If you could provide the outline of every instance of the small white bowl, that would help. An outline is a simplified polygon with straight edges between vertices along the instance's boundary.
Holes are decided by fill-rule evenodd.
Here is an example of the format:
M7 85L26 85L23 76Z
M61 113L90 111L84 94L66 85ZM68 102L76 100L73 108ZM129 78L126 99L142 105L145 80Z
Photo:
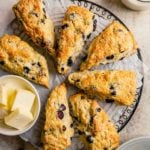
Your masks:
M34 105L34 109L32 111L34 119L33 121L24 128L20 130L12 128L4 124L4 121L0 121L0 134L11 136L14 136L22 134L26 132L33 127L33 126L36 122L38 118L40 111L41 106L40 99L39 95L37 91L31 83L25 79L19 76L13 75L4 75L6 76L1 76L0 79L0 84L8 84L8 83L13 85L15 89L16 88L19 88L28 90L34 93L36 97L35 98L34 104L32 105Z
M146 0L121 0L124 5L126 5L126 7L130 8L130 9L138 11L149 10L150 8L150 1Z

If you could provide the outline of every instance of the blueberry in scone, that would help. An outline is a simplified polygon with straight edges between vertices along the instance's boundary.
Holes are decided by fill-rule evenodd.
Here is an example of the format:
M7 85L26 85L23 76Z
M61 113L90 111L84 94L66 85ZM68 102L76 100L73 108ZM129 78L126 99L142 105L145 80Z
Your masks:
M81 71L91 69L91 68L99 65L100 64L105 64L115 62L123 59L133 54L137 51L137 44L131 32L125 27L120 23L117 21L113 21L108 27L93 40L89 47L87 51L87 57L85 61L81 64L80 69Z
M47 63L45 58L31 47L30 45L23 41L18 37L13 35L4 35L4 36L0 38L0 67L5 70L24 77L38 84L48 87L49 81L49 76Z
M93 13L86 9L78 6L69 6L67 10L64 17L60 31L60 36L58 44L57 57L57 66L58 72L62 74L66 74L71 68L76 59L76 58L80 53L83 47L84 43L84 42L89 36L93 30Z
M115 101L125 105L131 105L133 102L135 98L136 92L136 76L135 72L131 71L124 70L104 71L100 71L96 70L98 71L92 71L76 72L69 75L68 79L70 83L81 89L90 96L95 97L101 100L105 100L107 102L111 102Z
M55 34L54 33L54 27L53 23L49 17L46 13L45 4L43 0L20 0L15 6L14 4L13 10L17 19L20 21L23 26L25 31L31 38L33 42L37 45L46 49L50 55L55 56L55 50L53 49L54 45Z
M67 89L65 84L64 83L59 86L58 86L50 93L46 106L46 117L43 134L42 137L42 141L44 145L44 150L63 150L67 149L67 147L71 145L71 137L72 137L74 133L74 129L72 127L72 119L69 113L69 110L67 98Z
M110 120L107 114L106 113L98 104L95 99L89 99L85 94L79 93L78 94L72 95L69 100L71 107L72 111L72 115L75 119L76 125L75 123L75 128L77 129L79 136L79 137L85 144L88 150L112 150L116 149L119 145L119 135L114 125Z

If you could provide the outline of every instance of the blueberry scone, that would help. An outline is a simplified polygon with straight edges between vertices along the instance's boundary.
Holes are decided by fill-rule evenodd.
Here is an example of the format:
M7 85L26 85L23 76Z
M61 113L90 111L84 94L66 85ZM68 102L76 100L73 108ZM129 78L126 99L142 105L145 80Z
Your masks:
M51 55L55 55L55 52L53 48L54 44L54 26L51 20L46 13L45 6L45 4L43 0L20 0L15 6L14 4L13 10L17 19L20 21L24 28L26 33L29 35L35 44L46 49Z
M133 54L137 51L137 44L131 32L125 27L120 23L118 21L114 21L101 33L93 40L88 49L87 54L86 60L81 64L80 69L81 71L91 69L91 68L99 65L100 64L104 64L118 61L124 59L124 58Z
M65 16L62 22L62 25L60 31L60 38L58 43L57 58L57 65L58 72L62 74L66 74L70 69L74 62L76 58L80 53L84 44L84 42L90 35L93 30L93 20L94 16L93 13L86 9L78 6L70 6L65 14Z
M13 35L4 35L4 36L0 38L0 67L5 70L9 72L11 72L27 78L28 79L38 84L48 87L49 81L49 76L47 63L44 57L33 49L32 47L18 37Z
M84 142L88 150L112 150L116 149L119 145L119 135L114 125L109 119L108 115L106 113L98 104L95 100L88 99L88 97L84 94L79 93L72 96L71 96L69 101L71 106L72 112L73 117L75 118L76 124L75 126L78 131L80 139Z
M42 141L44 145L44 150L63 150L67 149L68 145L69 147L71 143L71 137L72 137L74 133L74 129L72 127L72 119L69 113L69 110L67 98L67 91L66 86L67 85L63 84L54 89L51 93L48 99L46 107L46 118L44 127L44 131L42 137Z
M72 73L68 78L70 83L85 91L87 94L93 97L95 97L101 100L105 100L107 102L111 102L115 101L125 105L131 105L133 102L135 98L136 92L136 75L135 73L131 71L126 71L116 70L114 71L88 71Z

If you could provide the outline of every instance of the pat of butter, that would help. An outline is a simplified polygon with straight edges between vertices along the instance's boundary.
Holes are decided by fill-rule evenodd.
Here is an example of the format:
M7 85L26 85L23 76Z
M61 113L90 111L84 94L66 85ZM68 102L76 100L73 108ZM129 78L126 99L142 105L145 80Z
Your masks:
M33 121L33 116L31 112L27 112L26 110L22 109L17 109L15 110L7 116L4 118L5 124L14 128L18 129L22 129L26 126L32 121Z
M4 119L4 117L8 115L9 111L8 112L8 107L0 104L0 119Z
M27 90L21 90L23 89L19 90L18 90L15 98L14 101L13 105L11 110L13 111L18 108L21 109L25 109L27 111L31 111L32 106L34 102L35 96L36 95L31 92Z
M7 84L5 85L0 85L0 104L5 106L7 109L11 109L13 100L15 96L16 92L16 91L11 85Z
M7 96L8 87L5 85L0 85L0 104L7 105L8 95Z

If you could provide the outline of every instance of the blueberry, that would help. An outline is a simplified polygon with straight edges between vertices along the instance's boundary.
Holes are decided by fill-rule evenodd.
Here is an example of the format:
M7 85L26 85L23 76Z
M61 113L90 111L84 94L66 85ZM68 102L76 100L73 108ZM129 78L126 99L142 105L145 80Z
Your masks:
M66 131L66 126L64 124L62 127L63 132L64 131Z
M88 40L91 36L91 32L88 36L87 34L87 38Z
M109 55L111 56L107 56L106 59L108 60L112 60L114 57L114 55Z
M0 65L4 65L6 63L4 61L0 61Z
M60 27L63 29L64 29L70 26L67 24L65 24Z
M88 143L93 143L93 139L94 140L92 136L87 136L86 139Z
M32 77L32 80L35 80L35 77Z
M72 66L73 64L72 58L70 56L67 63L68 66Z
M108 103L113 103L115 101L112 99L106 99L105 101Z
M84 61L87 59L88 55L87 54L81 59Z
M62 111L66 110L66 106L63 104L61 104L59 108L60 111Z
M61 69L62 73L64 70L63 66Z
M57 114L58 118L62 120L64 117L64 113L61 111L57 111Z
M45 20L43 19L41 19L41 23L45 24Z
M24 72L28 74L30 71L30 69L29 68L25 66L23 69L24 69Z
M78 132L79 135L81 135L85 133L81 131L79 129Z
M43 12L46 13L45 8L43 8Z
M41 66L40 62L39 61L37 64L40 68Z
M101 111L101 108L97 108L96 111L99 112Z
M112 96L115 96L116 95L116 91L114 89L111 93Z

